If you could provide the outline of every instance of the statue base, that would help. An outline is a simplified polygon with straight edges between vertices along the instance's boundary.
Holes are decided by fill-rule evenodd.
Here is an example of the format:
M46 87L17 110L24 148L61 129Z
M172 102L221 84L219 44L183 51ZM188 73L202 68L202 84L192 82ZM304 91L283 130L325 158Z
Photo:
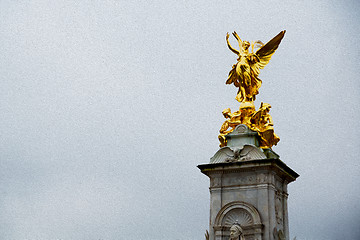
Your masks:
M235 224L240 225L243 230L243 236L245 240L289 240L289 232L287 202L288 197L287 186L290 182L295 181L299 175L280 160L278 155L270 149L262 149L258 146L257 135L244 125L239 125L234 132L228 135L228 145L220 149L210 160L210 164L204 164L198 166L202 173L206 175L210 178L210 215L209 240L228 240L230 235L230 227Z
M209 230L210 240L229 240L229 229L235 223L240 224L244 231L244 236L246 240L264 240L289 239L289 233L287 203L288 194L287 191L287 185L296 179L299 175L288 167L280 159L263 159L238 162L199 165L198 168L210 178L210 226Z

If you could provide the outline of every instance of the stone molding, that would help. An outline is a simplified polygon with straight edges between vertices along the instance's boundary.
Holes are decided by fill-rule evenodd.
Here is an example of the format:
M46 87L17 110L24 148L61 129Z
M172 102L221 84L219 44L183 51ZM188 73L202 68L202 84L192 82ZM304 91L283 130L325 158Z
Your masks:
M231 173L248 172L256 169L259 173L263 170L268 171L270 170L273 171L274 175L278 175L286 185L294 181L299 175L279 159L265 159L255 160L236 162L231 162L212 164L207 164L197 165L201 172L208 176L217 174L221 175L227 173Z
M241 185L225 186L214 187L210 187L210 192L214 192L224 190L226 189L228 191L234 191L244 189L248 190L255 189L253 190L262 189L268 189L277 190L273 184L264 184L258 185L260 184L254 184L250 185L249 184L245 185Z

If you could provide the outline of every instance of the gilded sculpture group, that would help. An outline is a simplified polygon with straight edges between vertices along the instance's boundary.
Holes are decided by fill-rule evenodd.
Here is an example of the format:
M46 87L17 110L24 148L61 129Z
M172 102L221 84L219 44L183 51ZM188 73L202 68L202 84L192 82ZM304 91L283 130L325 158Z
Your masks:
M260 41L251 42L251 44L247 41L242 41L236 32L232 32L239 44L239 51L231 46L229 40L229 34L227 33L226 37L227 45L231 51L238 55L237 63L233 65L232 69L229 74L226 84L233 84L239 89L235 99L240 103L240 107L238 111L231 113L231 110L228 108L223 111L223 115L226 119L222 125L220 131L219 139L221 148L227 145L226 135L230 133L240 124L245 124L252 130L257 132L259 136L259 143L261 148L270 148L278 143L280 139L274 132L272 119L269 113L271 107L270 104L265 103L261 103L259 110L255 111L254 101L258 93L262 82L258 77L260 70L264 68L267 65L275 51L278 47L286 31L282 31L267 43L265 45ZM248 51L251 46L251 52ZM253 49L257 49L255 53Z

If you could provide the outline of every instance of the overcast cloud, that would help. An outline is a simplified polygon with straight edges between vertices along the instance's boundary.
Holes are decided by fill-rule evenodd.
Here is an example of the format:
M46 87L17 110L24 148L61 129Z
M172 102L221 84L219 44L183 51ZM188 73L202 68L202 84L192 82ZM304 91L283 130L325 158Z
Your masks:
M359 68L359 1L124 1L51 1L1 0L0 5L0 222L0 238L12 240L37 239L42 240L61 239L65 240L94 239L192 240L201 239L208 226L209 212L209 179L195 167L208 161L218 149L218 131L223 121L222 110L229 107L235 111L239 106L235 99L236 89L224 82L237 57L226 48L225 33L236 30L242 39L268 41L282 30L287 29L285 37L270 62L260 74L263 83L255 104L258 108L261 101L271 103L275 130L282 140L273 149L287 165L301 175L296 182L289 184L289 211L290 235L298 240L360 240L360 217L359 108L360 99Z

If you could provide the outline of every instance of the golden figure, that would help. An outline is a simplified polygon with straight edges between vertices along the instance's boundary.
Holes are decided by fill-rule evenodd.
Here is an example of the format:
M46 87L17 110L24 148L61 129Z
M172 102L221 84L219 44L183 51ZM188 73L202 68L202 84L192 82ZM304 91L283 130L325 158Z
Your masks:
M218 138L220 142L220 147L225 147L227 144L226 135L234 131L234 130L239 124L243 124L249 127L252 131L256 131L259 136L259 146L262 148L270 148L278 143L280 139L274 132L273 123L272 118L269 113L271 105L266 103L261 103L259 110L255 112L255 107L251 102L246 102L240 104L240 110L233 113L230 112L232 111L228 108L222 111L223 115L226 119L224 123L222 124Z
M233 83L238 89L236 100L240 102L240 106L239 111L232 113L230 109L226 109L222 112L226 120L221 126L220 133L218 137L220 142L220 147L223 147L227 145L227 134L231 133L239 124L243 124L247 126L253 131L257 132L259 137L259 147L264 148L270 148L278 143L280 139L274 132L272 117L268 114L272 105L262 102L258 111L255 111L254 101L262 82L258 77L260 70L264 68L268 63L276 50L285 34L285 29L267 43L265 45L260 41L251 42L251 44L247 41L242 41L236 32L233 32L233 36L237 39L240 48L239 51L232 47L229 42L229 32L226 36L227 45L231 51L238 55L237 63L233 65L232 69L229 74L226 84L230 84ZM251 46L251 52L248 51ZM253 49L257 49L255 53Z
M232 114L230 108L225 109L222 113L223 115L226 119L224 123L222 125L219 131L220 133L218 137L220 143L219 147L223 147L227 145L226 136L228 134L234 131L235 128L240 124L244 124L250 127L251 125L251 117L254 113L255 111L255 107L253 104L249 103L245 103L240 106L240 110L233 113Z
M240 120L241 124L244 124L248 126L251 126L251 118L253 115L255 111L255 107L253 103L247 102L242 102L240 105L240 113L241 111Z
M218 137L220 144L219 146L222 147L226 146L226 137L225 137L227 134L232 132L235 128L237 126L240 124L241 124L240 118L241 114L239 111L232 113L231 112L230 108L226 108L228 109L223 110L222 114L226 119L224 123L222 125L219 131L220 133ZM227 129L232 128L229 130Z
M259 143L261 148L271 148L272 146L277 144L280 140L280 139L274 132L273 123L272 118L269 113L271 106L270 104L264 103L262 102L259 109L251 118L251 124L250 129L259 133L260 139Z
M275 51L278 47L286 31L284 30L264 45L261 41L256 41L251 43L251 53L249 53L250 42L246 41L242 41L236 32L234 30L233 35L237 40L239 44L240 49L239 51L235 49L230 45L229 40L229 32L226 36L227 45L231 51L238 55L237 63L233 65L232 69L229 74L226 84L230 84L232 83L239 88L236 100L240 102L252 102L254 101L262 82L258 77L260 70L264 68L267 65ZM254 53L254 48L258 48L259 46L260 48Z

